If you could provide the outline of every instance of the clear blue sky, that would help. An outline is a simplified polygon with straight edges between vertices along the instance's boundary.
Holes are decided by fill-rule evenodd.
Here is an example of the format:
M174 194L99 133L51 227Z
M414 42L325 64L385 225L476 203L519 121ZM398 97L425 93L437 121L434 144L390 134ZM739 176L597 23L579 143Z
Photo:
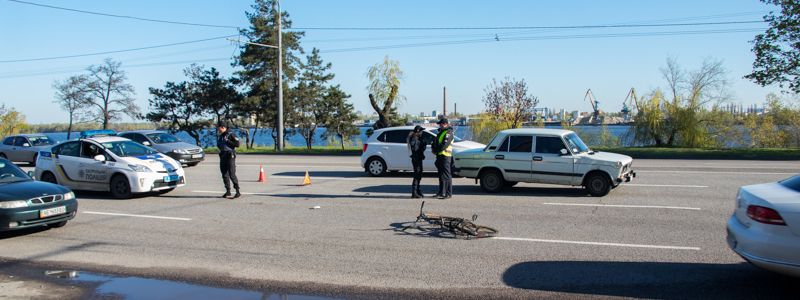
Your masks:
M334 82L342 85L359 111L370 112L366 91L365 70L386 56L398 60L406 75L400 91L407 99L400 111L416 114L441 109L441 89L446 85L450 102L458 102L459 112L474 113L481 110L483 89L494 78L512 77L526 79L532 94L540 98L540 107L565 108L569 110L591 110L583 100L586 89L591 88L605 111L618 111L629 89L634 86L641 95L665 85L659 71L668 56L676 57L685 69L696 69L706 57L721 59L728 70L734 103L762 103L766 93L780 91L777 87L763 88L741 78L750 71L753 58L750 42L757 31L690 35L652 35L598 38L597 35L730 29L765 29L763 23L693 27L605 29L417 31L330 31L308 30L301 44L309 53L313 46L321 49L323 59L333 64ZM281 7L289 13L294 27L466 27L541 26L742 21L758 20L771 8L756 0L662 1L637 0L623 1L464 1L284 0ZM0 0L0 60L8 60L90 53L165 44L235 34L235 29L198 27L154 23L61 11ZM0 63L0 102L20 110L31 123L66 122L67 115L52 103L54 97L53 82L81 72L88 65L100 63L107 56L121 62L137 92L137 103L147 111L148 87L163 87L166 81L184 81L182 70L193 61L218 68L227 76L235 70L229 65L237 47L222 39L200 43L116 54L34 62ZM247 26L245 11L250 10L251 0L202 1L178 0L166 1L28 0L37 3L122 15L187 22ZM341 52L331 50L378 46L462 41L480 39L485 42ZM496 34L501 41L491 41ZM592 35L596 38L574 38Z

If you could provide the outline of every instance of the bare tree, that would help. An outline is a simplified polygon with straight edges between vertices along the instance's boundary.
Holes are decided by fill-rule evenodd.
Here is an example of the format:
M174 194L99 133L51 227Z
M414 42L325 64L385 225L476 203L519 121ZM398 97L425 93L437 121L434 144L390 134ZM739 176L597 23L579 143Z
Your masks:
M134 87L127 82L127 77L125 73L121 68L121 63L108 58L101 65L92 65L86 69L90 72L86 84L87 92L89 93L88 104L97 108L93 115L95 120L103 123L103 129L107 129L110 121L118 120L122 113L136 119L139 115L139 107L135 104L133 96L135 95Z
M539 102L538 98L528 94L528 88L524 79L517 80L506 77L502 82L498 82L494 78L491 84L484 89L483 101L485 105L485 112L498 118L498 121L505 123L507 128L516 128L520 127L533 116L533 110Z
M67 131L67 139L71 139L71 134L74 124L84 122L87 117L87 113L86 106L90 101L87 88L89 79L86 75L71 76L63 81L54 81L53 86L56 90L56 100L53 101L60 105L63 109L67 111L69 115L69 123Z

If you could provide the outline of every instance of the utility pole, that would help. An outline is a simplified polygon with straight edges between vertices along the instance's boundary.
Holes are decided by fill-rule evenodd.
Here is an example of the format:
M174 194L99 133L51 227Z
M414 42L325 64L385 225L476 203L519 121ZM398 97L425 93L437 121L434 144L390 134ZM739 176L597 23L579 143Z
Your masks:
M277 91L278 99L278 114L277 118L278 140L278 151L281 152L284 150L284 120L282 81L283 70L282 45L282 26L281 22L282 16L279 0L276 0L277 8L277 16L278 54L278 92Z
M447 118L447 106L446 91L446 87L443 87L443 117L446 118Z

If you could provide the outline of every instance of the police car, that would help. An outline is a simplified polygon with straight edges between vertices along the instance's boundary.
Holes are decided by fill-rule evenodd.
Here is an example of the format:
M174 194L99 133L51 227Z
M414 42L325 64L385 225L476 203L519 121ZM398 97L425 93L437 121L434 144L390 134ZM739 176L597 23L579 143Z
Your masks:
M90 138L68 141L55 146L48 151L40 151L35 171L35 177L42 181L60 184L75 190L102 191L108 191L116 198L130 198L132 194L153 192L166 193L178 187L185 185L185 173L180 164L171 158L159 153L155 150L125 138L114 136L96 136Z

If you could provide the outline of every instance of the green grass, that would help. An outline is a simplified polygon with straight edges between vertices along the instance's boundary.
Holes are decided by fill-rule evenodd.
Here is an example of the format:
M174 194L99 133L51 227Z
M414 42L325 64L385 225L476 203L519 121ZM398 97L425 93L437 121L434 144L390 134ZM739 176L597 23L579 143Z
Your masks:
M287 146L283 152L278 152L271 146L257 146L251 149L248 149L244 147L237 148L237 153L246 154L276 154L299 155L352 155L356 156L361 154L362 148L359 146L345 146L343 150L340 146L316 146L309 150L305 147L291 146ZM204 152L213 154L218 153L218 149L215 147L204 148Z
M743 148L721 149L689 148L653 147L595 147L594 150L610 152L628 155L634 158L671 159L721 159L744 160L800 160L800 149L794 148L790 149L774 148Z

